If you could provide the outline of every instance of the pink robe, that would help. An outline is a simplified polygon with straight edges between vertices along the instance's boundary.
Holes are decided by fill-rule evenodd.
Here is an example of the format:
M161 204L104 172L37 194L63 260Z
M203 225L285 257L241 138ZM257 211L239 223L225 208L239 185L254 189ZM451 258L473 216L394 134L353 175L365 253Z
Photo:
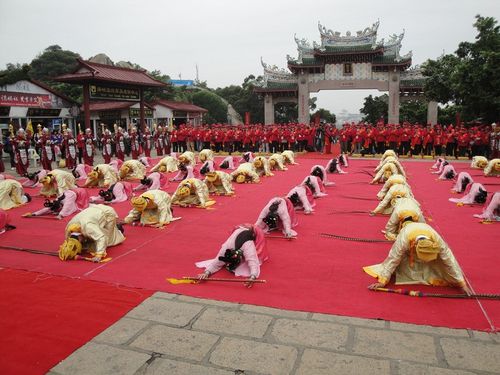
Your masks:
M222 164L227 161L228 165L228 168L226 169L233 170L235 169L234 159L233 156L227 156L227 157L223 159L221 163L219 164L219 168L225 169L221 167Z
M198 171L194 170L192 166L190 165L186 165L186 171L180 170L178 172L170 181L181 181L185 179L193 178L197 178L200 176L199 175Z
M120 169L123 164L123 160L119 159L113 159L109 164L115 170L118 175Z
M151 179L151 185L147 185L143 184L142 183L134 188L133 191L146 190L159 190L167 188L169 184L167 177L163 174L159 172L154 172L149 174L146 178Z
M61 217L66 217L78 211L81 211L89 206L89 199L88 194L86 189L78 188L67 190L63 193L65 198L62 201L62 207L58 213L57 211L57 215ZM33 213L34 216L39 216L48 214L52 213L56 214L56 212L53 212L49 207L45 207Z
M344 164L342 165L347 168L349 166L348 157L346 154L342 154L338 156L338 160L340 164Z
M486 202L484 206L482 214L474 214L473 216L484 220L495 221L500 221L500 191L493 194L489 194Z
M242 158L238 161L241 163L250 162L248 163L253 163L254 159L254 156L252 152L245 152L244 154L243 152ZM246 156L248 159L247 161L245 158Z
M450 164L444 160L440 160L442 161L438 164L434 164L432 168L436 169L438 170L431 172L433 174L441 174L446 166ZM435 168L434 167L437 165L437 167Z
M112 190L115 197L114 199L107 203L119 203L127 201L132 195L132 184L128 182L124 181L120 181L115 183ZM98 195L99 196L92 196L90 199L92 203L104 203L104 198Z
M32 188L39 187L41 186L39 181L49 173L51 171L48 171L44 169L38 171L37 175L36 175L34 180L27 179L27 180L22 183L22 186L25 187Z
M334 162L334 159L333 159L329 161L326 166L325 169L327 173L334 173L345 174L348 172L343 171L340 166L340 164L337 159L335 164L335 168L333 172L329 170L331 169L331 167Z
M89 165L85 164L78 164L75 169L75 172L80 176L76 178L78 179L76 180L86 180L87 178L88 173L89 173L92 171L93 167Z
M447 164L443 169L438 179L441 180L445 180L450 179L446 177L447 174L453 172L453 175L456 176L457 174L454 168L451 164Z
M328 181L328 177L326 171L324 167L320 165L314 165L311 169L310 174L312 175L314 170L318 168L322 171L321 172L322 178L318 176L323 186L332 186L336 184L334 182L330 182Z
M456 203L469 204L474 204L479 203L475 201L476 194L478 194L480 190L481 189L485 191L487 191L486 190L482 184L478 183L473 183L468 185L465 193L467 193L463 197L458 199L456 198L449 198L449 201Z
M291 189L289 193L287 194L287 198L290 198L293 194L297 193L300 202L299 205L293 207L297 210L303 209L306 213L310 213L314 211L313 208L315 205L314 198L310 189L306 186L300 185L302 186L297 186Z
M435 163L431 168L434 169L439 169L444 160L443 158L438 158Z
M206 161L205 161L200 169L200 174L203 174L203 175L209 172L214 172L215 170L214 160L208 160ZM202 172L203 170L203 173Z
M310 175L305 177L301 185L307 186L306 182L309 178L310 184L311 184L313 188L309 187L310 188L314 198L318 198L323 197L329 195L324 192L326 191L322 183L320 178L316 176L312 176Z
M253 228L256 238L254 241L247 241L242 245L241 250L243 251L244 259L235 270L235 275L238 276L248 277L254 274L257 278L260 274L260 266L264 261L268 259L265 249L265 239L262 231L259 227L253 226L249 226ZM212 274L224 267L225 263L217 258L225 255L226 249L234 249L236 237L243 231L250 228L247 226L238 226L232 233L228 239L223 243L215 258L208 260L195 263L197 267L203 268Z
M152 160L150 157L143 156L145 157L141 157L138 159L144 166L149 168L151 166Z
M282 230L283 234L290 236L297 236L297 232L292 229L292 227L296 227L298 223L297 217L293 208L293 205L290 200L285 198L276 197L271 199L268 203L263 209L259 215L258 219L255 224L266 232L270 232L270 230L266 223L262 220L267 216L270 206L277 201L281 202L280 203L277 210L277 213L280 219L278 223L277 228Z
M468 172L460 172L457 178L457 180L452 190L453 191L457 193L461 193L465 191L467 185L474 182L474 181L471 176Z

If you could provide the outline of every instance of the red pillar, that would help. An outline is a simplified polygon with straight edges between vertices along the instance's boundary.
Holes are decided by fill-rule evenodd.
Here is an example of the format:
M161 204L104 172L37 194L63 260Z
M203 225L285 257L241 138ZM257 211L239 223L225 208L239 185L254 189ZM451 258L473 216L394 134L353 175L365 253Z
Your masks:
M144 105L144 101L143 88L140 88L140 123L139 128L141 129L141 133L145 131L145 120Z
M84 128L89 130L90 126L90 120L89 91L89 83L85 82L83 86L83 90L84 110L85 124Z

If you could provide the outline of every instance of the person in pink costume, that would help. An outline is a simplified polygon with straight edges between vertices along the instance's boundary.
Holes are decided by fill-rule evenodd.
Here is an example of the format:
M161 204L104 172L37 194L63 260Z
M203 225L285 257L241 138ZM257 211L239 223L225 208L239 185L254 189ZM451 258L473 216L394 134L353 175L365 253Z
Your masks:
M115 159L108 163L116 172L118 174L120 169L123 164L123 160L119 159Z
M311 191L313 195L314 198L318 198L323 197L328 195L328 194L324 192L326 191L324 186L320 178L316 176L308 175L310 176L305 177L301 185L307 186Z
M327 186L332 186L336 184L333 182L328 181L328 176L324 167L320 165L315 165L311 168L310 175L315 176L316 176L320 179L322 184L326 187Z
M223 159L219 166L220 169L228 169L232 170L236 169L235 167L234 160L233 156L227 156L227 157Z
M299 185L292 188L286 196L292 204L295 210L304 210L304 214L311 214L314 210L315 204L313 195L309 187L304 185Z
M23 176L27 178L27 180L22 183L23 188L24 187L33 188L40 187L40 180L47 175L50 171L48 171L44 169L41 170L36 172L31 173L27 173Z
M203 175L204 175L209 172L214 172L215 170L215 165L213 160L208 160L206 161L205 161L200 169L200 174Z
M486 202L487 197L488 193L482 184L478 183L472 183L466 186L465 195L461 198L449 198L449 202L450 201L458 204L456 205L473 204L482 204Z
M153 172L144 178L140 180L140 184L132 189L134 191L147 190L158 190L165 189L169 184L167 177L163 174L158 172Z
M442 172L438 178L438 180L450 180L454 179L455 176L457 176L457 173L454 168L450 163L443 168Z
M337 159L338 159L338 163L344 167L347 168L349 167L348 156L345 154L340 154Z
M298 222L292 202L287 198L274 197L269 202L262 210L255 224L267 233L276 230L281 229L286 238L297 237L297 232L291 228L298 226Z
M91 172L93 168L91 165L83 164L78 164L72 171L73 176L78 180L85 180L87 179L87 175Z
M430 173L435 174L441 174L446 166L449 165L449 162L443 159L442 160L439 164L438 164L436 168L433 167L437 165L435 163L432 168L437 170Z
M488 194L488 198L484 206L482 214L474 214L473 216L477 218L483 219L485 221L500 221L500 192L497 192L493 194Z
M89 206L89 199L87 191L81 188L73 188L66 191L53 200L46 199L44 203L44 208L34 212L33 213L29 212L23 215L24 217L49 215L47 214L57 215L57 219L61 219L86 208Z
M245 152L244 154L243 152L242 158L238 161L241 163L248 162L253 163L254 160L254 156L252 152Z
M327 173L332 173L345 174L348 173L344 171L340 168L340 164L337 158L332 158L327 164L325 168L325 169Z
M181 181L185 179L193 178L197 178L198 173L195 171L191 165L188 165L181 163L179 165L179 169L178 173L169 181Z
M451 190L452 193L463 193L466 189L467 185L474 182L473 178L471 176L468 172L463 171L458 174L457 180L454 186Z
M9 217L5 210L1 209L0 210L0 234L2 234L9 230L17 229L16 228L16 227L12 225L9 224Z
M133 188L131 183L124 181L118 181L105 190L100 190L98 196L90 196L90 202L95 204L106 203L114 204L115 203L120 203L128 200L132 195Z
M148 168L151 167L152 161L153 160L149 157L143 156L138 159L144 166Z
M430 168L433 169L439 169L441 165L441 164L446 160L440 157L436 160L435 164Z
M260 274L260 267L268 258L265 248L265 237L262 229L257 226L250 224L241 224L235 228L227 240L222 245L215 258L208 260L195 263L197 267L206 269L203 273L198 275L199 280L204 280L224 267L230 272L238 276L246 277L254 280L258 278ZM251 287L251 281L246 287Z

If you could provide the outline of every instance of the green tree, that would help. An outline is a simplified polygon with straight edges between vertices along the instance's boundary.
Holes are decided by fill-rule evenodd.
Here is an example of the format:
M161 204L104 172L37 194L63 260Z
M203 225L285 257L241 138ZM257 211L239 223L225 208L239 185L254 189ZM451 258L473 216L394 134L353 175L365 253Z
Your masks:
M315 112L313 113L311 117L313 118L319 114L321 120L326 122L329 123L335 123L336 121L336 116L328 110L321 108L320 108Z
M208 110L208 112L205 118L205 122L210 123L227 123L227 107L224 103L219 96L207 90L200 90L192 95L192 103Z
M369 123L376 124L378 120L382 118L387 120L388 116L388 100L389 98L387 94L382 95L377 97L373 97L372 94L365 98L363 106L359 111L365 115L362 120Z
M30 79L29 74L30 66L27 64L12 64L10 63L6 65L6 69L0 72L0 87L8 84L12 84L21 80L25 80Z
M411 100L407 101L402 101L400 105L400 122L406 121L411 123L415 123L426 124L427 120L427 104L425 101L415 100Z
M53 80L53 78L66 73L72 73L78 66L77 58L81 58L80 55L72 51L64 50L58 45L48 46L40 55L31 61L31 69L29 72L30 77L36 80L42 81L50 86L54 89L76 100L81 99L82 95L82 89L80 86L57 82Z
M297 120L298 109L298 105L294 103L289 103L287 102L281 103L277 102L274 107L275 113L275 123L281 123L283 124L291 122L296 122Z
M427 98L441 103L445 103L457 100L456 93L456 85L457 79L456 74L460 61L456 56L449 54L442 56L436 60L429 60L422 65L423 75L429 77L425 82L424 87L424 91Z

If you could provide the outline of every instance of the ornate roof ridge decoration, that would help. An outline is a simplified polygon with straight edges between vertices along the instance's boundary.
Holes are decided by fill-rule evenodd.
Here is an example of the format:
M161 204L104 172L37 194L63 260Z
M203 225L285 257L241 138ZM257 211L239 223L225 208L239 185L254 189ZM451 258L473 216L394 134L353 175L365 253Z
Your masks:
M264 69L264 79L262 85L263 87L267 86L267 82L280 82L284 83L285 82L293 83L297 82L297 78L295 75L283 68L279 68L275 65L270 65L265 63L261 56L261 63Z
M306 38L302 38L302 39L297 38L296 34L294 34L294 39L297 45L298 56L297 61L301 64L304 57L308 57L313 58L314 49L313 48Z
M412 68L409 68L409 69L401 73L401 80L415 80L426 79L422 72L422 67L421 69L420 65L416 65Z
M328 29L324 26L318 20L318 28L321 36L321 40L322 46L329 45L335 45L339 46L344 45L367 44L375 45L376 43L377 33L380 22L378 19L371 27L366 27L364 30L356 32L356 35L351 35L351 31L347 31L345 37L339 32Z

